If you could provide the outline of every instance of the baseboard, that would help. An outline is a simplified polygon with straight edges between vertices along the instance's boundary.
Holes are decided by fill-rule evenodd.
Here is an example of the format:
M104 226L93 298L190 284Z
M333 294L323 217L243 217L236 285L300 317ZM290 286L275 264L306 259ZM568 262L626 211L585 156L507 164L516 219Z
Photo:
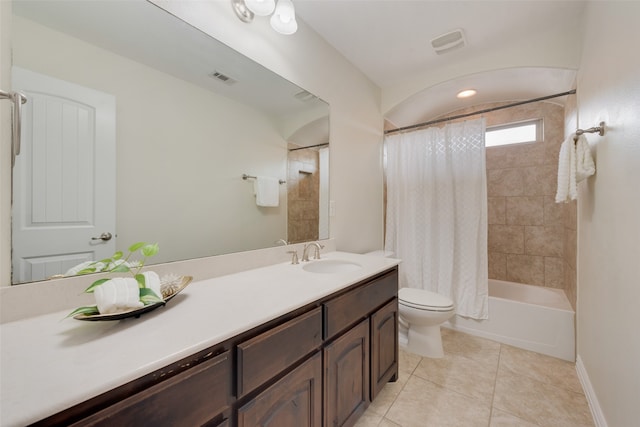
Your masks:
M576 371L589 405L596 427L608 427L606 420L599 404L598 400L580 356L578 354L576 361Z

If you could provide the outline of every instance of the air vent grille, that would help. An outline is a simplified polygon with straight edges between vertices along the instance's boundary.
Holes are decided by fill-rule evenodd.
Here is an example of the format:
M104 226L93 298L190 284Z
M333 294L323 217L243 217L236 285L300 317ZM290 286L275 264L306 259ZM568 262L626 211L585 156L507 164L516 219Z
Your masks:
M309 92L305 90L302 90L302 91L295 94L294 97L299 100L303 102L307 102L316 99L317 97Z
M209 75L211 77L220 81L228 85L230 85L234 84L238 81L218 71L215 71Z
M450 32L439 36L431 40L431 44L437 54L443 54L466 46L466 39L464 33L462 29L457 29Z

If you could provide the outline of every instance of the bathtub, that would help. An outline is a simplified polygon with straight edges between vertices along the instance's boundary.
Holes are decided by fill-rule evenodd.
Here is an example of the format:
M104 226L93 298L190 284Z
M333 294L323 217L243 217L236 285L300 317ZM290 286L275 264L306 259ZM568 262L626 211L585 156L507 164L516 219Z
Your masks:
M489 320L476 320L456 315L442 326L528 350L575 362L575 314L565 294L562 290L489 279Z

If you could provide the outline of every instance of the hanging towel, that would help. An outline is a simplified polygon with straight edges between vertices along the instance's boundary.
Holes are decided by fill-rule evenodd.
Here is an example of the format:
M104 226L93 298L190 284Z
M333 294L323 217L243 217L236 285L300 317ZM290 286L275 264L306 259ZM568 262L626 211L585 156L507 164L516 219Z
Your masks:
M256 205L264 207L275 207L279 206L279 179L271 177L257 176L254 182L254 189L256 197Z
M576 143L576 182L580 182L587 178L595 173L595 165L591 155L589 144L584 135L580 135L578 140Z
M556 203L568 202L577 198L576 173L576 151L574 138L576 134L571 134L562 144L560 148L557 183L557 191L555 199Z

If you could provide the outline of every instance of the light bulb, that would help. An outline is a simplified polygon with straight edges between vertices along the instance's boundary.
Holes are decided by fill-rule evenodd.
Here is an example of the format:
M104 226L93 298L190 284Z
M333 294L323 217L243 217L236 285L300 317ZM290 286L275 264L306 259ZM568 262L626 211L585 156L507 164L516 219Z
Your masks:
M295 33L298 27L295 17L295 12L293 4L290 0L279 0L276 6L275 11L270 20L271 25L274 30L282 34L289 35Z
M271 14L274 10L276 5L274 0L245 0L246 7L253 12L256 16L267 16Z
M467 98L473 96L477 93L476 90L472 89L466 89L468 90L463 90L459 92L456 96L458 97L456 98Z

